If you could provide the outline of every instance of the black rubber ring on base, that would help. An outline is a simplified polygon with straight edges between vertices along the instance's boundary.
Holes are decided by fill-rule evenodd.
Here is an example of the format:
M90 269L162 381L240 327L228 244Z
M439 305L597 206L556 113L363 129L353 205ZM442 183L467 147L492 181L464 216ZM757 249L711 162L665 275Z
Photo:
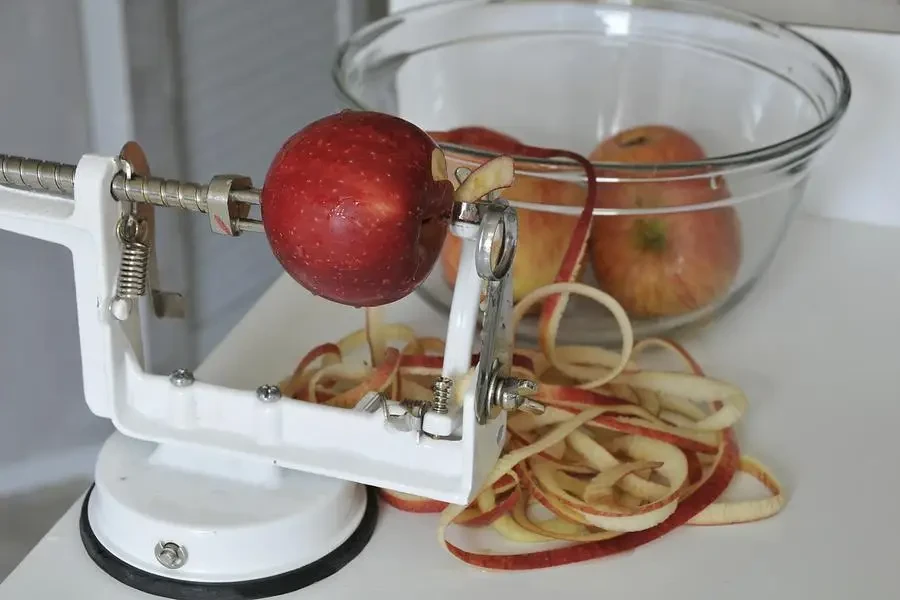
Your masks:
M357 528L344 543L330 553L312 563L288 572L255 580L221 583L199 583L167 578L145 572L121 560L104 547L96 537L89 522L88 505L94 485L92 484L83 501L79 523L80 535L87 554L100 569L121 583L144 593L177 600L256 600L285 594L305 588L334 574L360 554L373 535L379 511L377 490L367 486L367 503L362 520Z

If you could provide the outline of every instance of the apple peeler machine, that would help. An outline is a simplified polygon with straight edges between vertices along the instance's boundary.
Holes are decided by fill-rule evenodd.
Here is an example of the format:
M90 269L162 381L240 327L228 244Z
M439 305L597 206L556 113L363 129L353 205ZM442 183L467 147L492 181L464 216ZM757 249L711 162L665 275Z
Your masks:
M230 236L263 231L262 222L252 216L260 196L248 177L220 174L204 185L152 177L140 146L130 141L118 156L84 155L76 166L0 155L0 228L69 247L73 260L84 391L88 406L96 416L112 420L116 430L98 454L93 483L83 502L79 526L85 553L109 576L141 592L168 598L264 598L298 590L334 573L360 553L371 536L378 514L375 486L457 504L469 504L498 459L504 442L507 411L544 408L529 397L536 383L511 377L513 335L512 328L511 266L517 239L516 210L494 195L454 206L449 233L463 239L463 251L450 314L442 372L430 402L394 402L372 391L352 411L285 398L273 381L259 381L257 390L237 389L198 380L189 369L159 375L145 370L142 337L149 314L177 316L183 309L183 297L156 289L153 216L155 208L172 208L208 214L213 233ZM480 348L472 384L456 390L458 378L469 372ZM464 180L469 171L459 168L456 177Z

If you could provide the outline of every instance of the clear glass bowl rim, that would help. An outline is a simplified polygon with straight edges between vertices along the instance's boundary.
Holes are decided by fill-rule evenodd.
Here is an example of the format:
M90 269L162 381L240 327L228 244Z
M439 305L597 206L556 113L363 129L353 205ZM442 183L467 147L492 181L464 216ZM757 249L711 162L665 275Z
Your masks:
M700 161L651 163L592 162L596 172L635 173L636 179L597 176L597 182L622 181L648 182L681 180L687 178L707 178L787 158L796 153L807 154L811 148L828 140L846 112L851 98L851 81L841 62L830 52L815 41L787 26L743 11L692 0L664 0L674 8L683 7L686 14L723 18L748 27L776 32L780 38L786 37L802 43L825 59L833 72L825 74L836 88L836 100L828 113L814 126L798 134L775 143L746 151L710 157ZM343 65L349 52L373 31L392 28L389 24L401 22L412 15L427 14L432 11L461 10L490 2L473 4L472 0L435 0L421 5L404 9L370 23L356 31L339 46L332 67L332 80L343 100L356 110L374 111L379 110L368 105L351 90L345 81ZM595 209L594 215L627 215L684 212L733 205L742 199L728 198L718 201L661 209ZM542 169L546 172L579 169L569 158L541 158L513 155L518 172L539 177L533 169ZM444 151L465 159L481 162L497 157L500 153L459 144L438 142ZM579 207L511 202L515 205L537 211L577 215L582 211ZM619 10L648 7L605 1L596 5L609 5ZM677 176L677 171L694 170L690 176ZM583 183L587 179L582 173L580 178ZM647 178L648 173L658 176Z

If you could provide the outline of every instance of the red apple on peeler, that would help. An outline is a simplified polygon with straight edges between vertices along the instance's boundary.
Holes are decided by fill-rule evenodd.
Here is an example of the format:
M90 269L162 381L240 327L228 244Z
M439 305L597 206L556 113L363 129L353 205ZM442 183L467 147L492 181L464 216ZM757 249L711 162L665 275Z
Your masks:
M733 207L722 207L706 210L643 216L599 216L594 219L591 240L591 260L594 273L601 288L618 300L632 317L659 317L677 315L704 307L724 295L732 284L741 261L740 223ZM672 127L653 125L626 130L614 135L597 146L589 157L595 162L650 163L667 163L703 160L706 156L699 144L688 135ZM613 183L604 184L599 201L600 206L611 208L659 208L699 204L726 198L729 194L725 181L717 176L676 181ZM647 177L680 176L701 173L697 168L646 174ZM606 170L602 175L634 178L642 176L632 171Z
M559 270L570 241L578 217L521 208L518 212L519 237L512 269L513 297L516 303L533 290L553 282ZM502 193L507 200L539 204L574 206L583 207L585 200L585 189L575 184L518 173L512 186ZM428 132L435 140L501 153L527 155L534 154L519 141L505 134L483 127L472 126L441 132ZM451 287L455 284L461 254L461 239L448 235L440 259L444 278ZM453 152L447 151L447 161L451 172L460 165Z
M384 305L405 297L424 281L435 265L448 230L453 198L453 187L447 176L445 159L439 147L423 130L400 118L381 113L362 111L343 111L312 122L289 138L272 161L261 194L261 214L265 232L275 257L289 275L314 294L338 303L359 307Z

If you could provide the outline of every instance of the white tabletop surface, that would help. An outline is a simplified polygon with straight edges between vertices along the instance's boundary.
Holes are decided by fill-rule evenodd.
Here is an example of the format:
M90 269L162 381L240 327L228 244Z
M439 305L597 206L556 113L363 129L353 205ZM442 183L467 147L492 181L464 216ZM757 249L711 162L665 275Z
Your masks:
M739 383L751 400L750 410L738 428L743 450L767 463L786 485L790 503L778 517L755 524L709 528L683 528L628 555L569 567L510 574L485 573L456 561L437 545L434 535L436 516L403 514L385 506L372 542L360 556L335 576L286 598L336 600L362 597L381 588L394 599L492 599L506 593L522 600L547 598L560 594L623 599L636 598L757 600L761 598L814 598L818 600L900 597L900 511L896 510L900 489L898 434L900 417L900 364L895 339L900 333L900 230L800 217L769 272L745 301L721 320L684 340L710 374ZM85 555L77 536L77 505L70 510L0 588L0 600L57 600L63 598L151 598L130 590L102 574ZM299 356L299 350L350 331L362 323L360 313L316 301L284 279L265 296L251 318L266 320L279 309L314 327L305 339L269 340L268 358L283 353L284 359L259 359L258 369L270 363L271 374L247 367L254 377L278 375ZM440 332L444 321L414 295L393 307L392 315L429 332ZM248 385L247 375L235 371L230 351L214 353L197 375Z

